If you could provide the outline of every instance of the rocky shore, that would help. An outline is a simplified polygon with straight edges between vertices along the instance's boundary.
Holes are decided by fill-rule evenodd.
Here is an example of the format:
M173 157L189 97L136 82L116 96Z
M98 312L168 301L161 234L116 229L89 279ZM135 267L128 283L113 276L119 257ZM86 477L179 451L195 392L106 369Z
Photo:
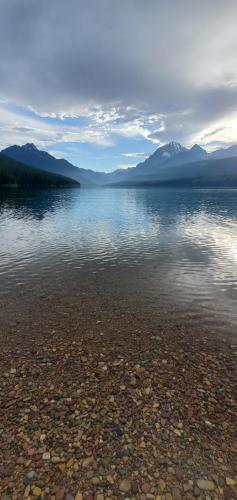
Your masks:
M65 310L55 319L43 315L34 322L9 320L1 328L1 355L0 359L1 381L0 452L1 456L0 475L0 496L1 500L16 499L87 500L138 499L145 500L218 499L233 500L237 498L236 381L236 364L237 342L198 332L190 332L180 324L173 328L144 324L138 318L124 315L123 321L104 320L97 317L73 316Z

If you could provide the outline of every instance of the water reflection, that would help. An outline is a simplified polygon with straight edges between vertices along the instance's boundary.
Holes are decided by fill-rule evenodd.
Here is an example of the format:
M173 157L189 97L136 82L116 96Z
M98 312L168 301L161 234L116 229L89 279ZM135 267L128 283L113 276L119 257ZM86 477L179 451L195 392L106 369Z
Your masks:
M12 189L10 190L3 190L0 193L0 217L4 218L4 212L7 217L11 217L19 219L31 219L42 220L48 214L65 206L69 206L71 202L70 190L59 191L50 189L48 190L36 190L33 194L31 190L22 190L20 191Z
M152 313L160 308L167 309L176 321L178 316L211 322L212 327L231 325L237 326L237 225L236 191L227 191L140 189L99 189L95 190L56 190L8 194L0 195L0 237L1 241L0 256L0 292L11 294L14 287L41 284L56 292L62 284L70 296L72 284L75 290L78 286L86 289L97 286L108 301L114 289L123 298L138 297L142 306Z

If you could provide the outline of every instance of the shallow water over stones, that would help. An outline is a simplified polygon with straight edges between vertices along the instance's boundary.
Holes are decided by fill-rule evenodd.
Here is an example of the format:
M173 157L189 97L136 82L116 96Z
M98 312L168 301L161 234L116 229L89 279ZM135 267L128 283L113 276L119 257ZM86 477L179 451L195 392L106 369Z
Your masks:
M57 190L2 193L0 197L0 295L3 314L6 304L43 300L45 308L52 298L74 304L84 305L86 314L88 297L93 303L94 309L111 310L119 305L121 312L127 313L128 307L150 317L158 314L174 325L184 323L195 326L203 325L209 330L224 333L236 333L237 318L237 191L141 189L108 189L82 190Z

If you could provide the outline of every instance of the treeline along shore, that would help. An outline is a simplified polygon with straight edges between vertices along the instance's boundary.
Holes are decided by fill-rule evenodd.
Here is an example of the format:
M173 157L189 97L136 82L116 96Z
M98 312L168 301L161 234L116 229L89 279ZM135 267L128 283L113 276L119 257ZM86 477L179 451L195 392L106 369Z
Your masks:
M48 188L64 188L81 187L79 182L61 175L56 174L44 171L40 169L30 167L5 156L0 153L0 188Z

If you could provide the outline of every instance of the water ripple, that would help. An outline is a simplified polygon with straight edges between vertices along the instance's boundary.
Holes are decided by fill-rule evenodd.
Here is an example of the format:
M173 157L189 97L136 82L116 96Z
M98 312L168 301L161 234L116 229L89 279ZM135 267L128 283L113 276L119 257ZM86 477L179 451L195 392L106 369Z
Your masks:
M14 289L40 283L52 290L58 289L62 284L69 294L71 286L85 288L93 284L95 279L101 284L104 294L110 296L113 289L125 297L139 295L143 307L152 312L158 308L167 308L174 321L192 321L195 326L201 320L215 329L237 326L237 191L174 191L154 189L101 190L76 190L46 191L0 196L0 294L11 294Z

